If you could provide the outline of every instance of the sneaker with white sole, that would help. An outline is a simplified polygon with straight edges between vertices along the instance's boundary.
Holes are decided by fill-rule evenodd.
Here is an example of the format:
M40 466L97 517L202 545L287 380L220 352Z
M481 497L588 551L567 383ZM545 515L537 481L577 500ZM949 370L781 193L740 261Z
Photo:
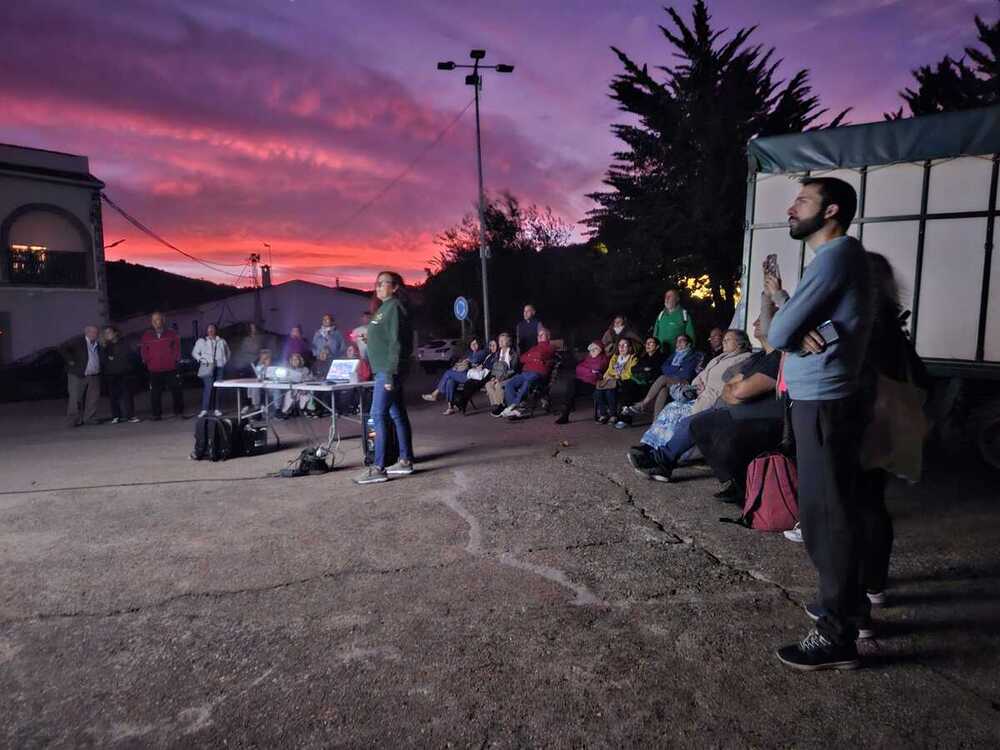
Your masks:
M217 409L213 411L215 417L221 417L223 414L224 413L220 410Z
M142 420L139 418L134 416L127 419L128 423L140 423Z
M386 471L380 467L371 466L360 476L354 479L354 483L361 485L375 483L380 483L388 481L388 477Z
M852 643L836 645L813 628L801 642L780 648L776 653L777 658L785 665L798 671L814 671L830 669L843 670L857 669L861 664L856 645Z
M122 418L116 417L115 417L110 420L110 424L117 424L123 421Z
M796 523L792 530L787 530L783 532L783 536L790 541L797 543L804 543L801 528L799 523Z
M513 416L516 410L516 406L507 406L504 410L500 412L498 416L503 417L508 417Z
M203 410L198 413L198 418L202 418L206 416L207 416L208 412L205 410Z
M414 470L412 461L400 460L385 469L386 475L398 476L413 474Z

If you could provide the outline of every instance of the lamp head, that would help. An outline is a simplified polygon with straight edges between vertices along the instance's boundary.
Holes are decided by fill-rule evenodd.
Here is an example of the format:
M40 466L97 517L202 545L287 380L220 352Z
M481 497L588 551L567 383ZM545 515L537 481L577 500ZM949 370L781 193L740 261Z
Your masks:
M442 62L437 62L437 70L449 71L455 69L456 65L453 61L446 61Z
M474 49L470 51L470 57L474 60L479 60L485 58L486 54L486 51L481 49Z
M495 66L496 72L501 73L512 73L514 69L514 65L504 64L499 64Z

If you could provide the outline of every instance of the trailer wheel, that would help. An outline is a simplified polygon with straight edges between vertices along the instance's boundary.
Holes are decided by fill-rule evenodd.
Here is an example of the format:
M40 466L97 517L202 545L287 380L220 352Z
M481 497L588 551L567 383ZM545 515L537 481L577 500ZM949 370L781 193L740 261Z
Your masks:
M1000 469L1000 400L994 400L983 405L977 412L975 420L975 436L976 444L983 459L993 467Z

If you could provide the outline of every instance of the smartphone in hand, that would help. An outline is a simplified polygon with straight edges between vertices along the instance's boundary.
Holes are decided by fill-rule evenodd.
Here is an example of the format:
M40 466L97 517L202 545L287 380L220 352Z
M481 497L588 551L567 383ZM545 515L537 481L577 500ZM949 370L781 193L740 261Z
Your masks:
M839 334L834 323L829 319L816 328L816 332L823 338L824 342L828 345L835 342L839 339Z
M773 276L776 278L780 278L780 273L778 265L777 253L771 253L766 256L763 262L763 272L765 276Z

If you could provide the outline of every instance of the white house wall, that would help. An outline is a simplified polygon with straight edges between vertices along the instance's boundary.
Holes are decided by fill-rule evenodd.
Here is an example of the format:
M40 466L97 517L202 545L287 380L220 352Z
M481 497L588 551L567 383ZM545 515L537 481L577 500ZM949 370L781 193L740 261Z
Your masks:
M363 296L310 283L294 281L261 290L262 327L269 332L285 334L295 325L303 325L305 336L310 337L319 326L322 315L328 312L333 315L341 331L349 331L359 324L361 314L368 309L369 300ZM164 311L170 325L175 324L179 334L186 337L203 332L210 322L222 326L253 321L255 317L255 293L248 291L225 299L179 310ZM118 325L126 335L138 333L149 327L149 315L142 315L119 321Z

